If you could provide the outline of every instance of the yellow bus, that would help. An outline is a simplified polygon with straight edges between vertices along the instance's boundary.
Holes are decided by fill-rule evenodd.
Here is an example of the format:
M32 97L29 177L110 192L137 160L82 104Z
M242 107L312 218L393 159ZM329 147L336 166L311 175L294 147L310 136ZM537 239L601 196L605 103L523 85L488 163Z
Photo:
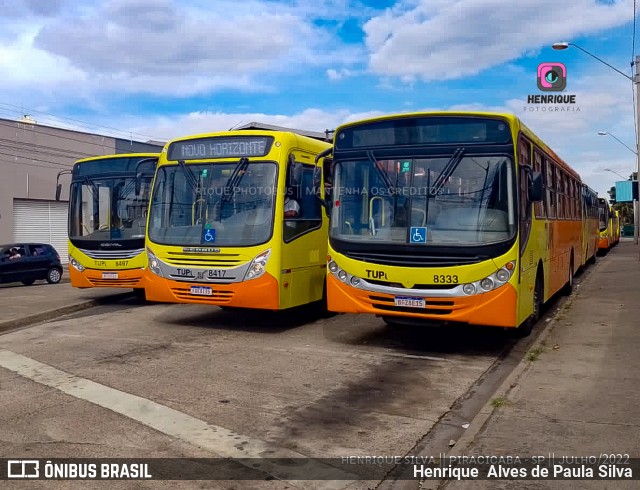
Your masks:
M330 210L327 292L329 311L376 314L389 324L404 323L438 324L461 323L505 327L520 335L528 335L544 304L557 291L571 292L574 272L586 259L582 188L580 177L514 115L481 112L437 112L393 115L345 124L334 132L332 197L326 202Z
M279 310L323 300L324 293L328 219L322 211L322 173L314 168L315 157L332 146L328 142L291 132L264 130L239 130L189 136L171 141L163 149L156 172L150 207L146 242L149 259L147 290L147 299L162 302L194 303L233 307Z
M598 198L599 224L599 232L598 253L601 255L605 255L613 245L613 224L612 209L606 198Z
M589 187L585 183L582 186L582 206L583 228L583 236L582 243L583 245L582 266L595 263L597 256L600 237L599 226L599 209L597 192Z
M614 246L618 244L620 240L621 229L620 222L620 218L619 211L614 209L611 207L610 217L611 221L610 225L611 227L612 245Z
M148 265L144 246L148 204L151 184L159 154L153 153L136 153L99 156L76 161L71 172L68 233L69 245L69 272L72 286L79 288L101 287L132 288L140 295L144 295L143 269ZM55 195L59 199L61 188L59 184Z

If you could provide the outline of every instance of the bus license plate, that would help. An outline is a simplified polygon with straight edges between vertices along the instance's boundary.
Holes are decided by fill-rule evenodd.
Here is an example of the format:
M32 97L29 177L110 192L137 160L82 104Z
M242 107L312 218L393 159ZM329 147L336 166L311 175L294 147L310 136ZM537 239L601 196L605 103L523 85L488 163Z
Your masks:
M208 287L196 286L192 286L190 290L191 294L193 295L212 296L213 293L212 288Z
M407 307L416 308L425 308L425 302L424 298L416 297L400 297L398 296L394 298L395 300L395 306Z
M119 277L117 272L103 272L102 275L102 279L118 279L118 277Z

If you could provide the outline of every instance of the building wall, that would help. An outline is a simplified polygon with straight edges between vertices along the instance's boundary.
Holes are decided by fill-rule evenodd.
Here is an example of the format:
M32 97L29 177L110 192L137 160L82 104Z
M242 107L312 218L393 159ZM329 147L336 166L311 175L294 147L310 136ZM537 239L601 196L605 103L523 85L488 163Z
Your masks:
M60 171L71 169L74 162L79 159L93 156L119 153L142 152L159 152L163 146L99 135L62 129L25 122L0 119L0 244L13 241L13 199L31 199L51 201L55 200L56 179ZM60 176L62 186L61 201L68 201L70 174Z

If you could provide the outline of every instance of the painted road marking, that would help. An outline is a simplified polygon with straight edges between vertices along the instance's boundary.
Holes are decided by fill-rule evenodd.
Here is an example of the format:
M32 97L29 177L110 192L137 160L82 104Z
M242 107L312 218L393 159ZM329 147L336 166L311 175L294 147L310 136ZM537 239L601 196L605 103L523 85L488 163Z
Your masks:
M176 410L144 398L121 391L65 372L30 358L5 350L0 350L0 366L33 381L56 389L64 393L118 413L165 434L212 452L221 457L230 458L237 458L240 463L245 458L266 458L257 462L252 460L250 467L264 472L280 480L298 480L301 473L309 480L326 480L314 482L313 487L331 490L344 488L360 478L319 461L311 459L302 454L285 448L274 446L265 441L239 434L220 426L216 426ZM303 459L309 461L303 469L298 465L293 471L291 466L277 464L269 461L270 458Z

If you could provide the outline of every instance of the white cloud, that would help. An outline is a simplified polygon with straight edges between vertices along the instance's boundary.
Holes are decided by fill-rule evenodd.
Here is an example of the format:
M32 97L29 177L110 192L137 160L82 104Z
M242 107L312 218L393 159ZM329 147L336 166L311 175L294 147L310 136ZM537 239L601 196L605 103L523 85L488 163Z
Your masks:
M327 71L327 77L332 81L336 81L354 76L355 74L353 71L345 68L339 69L341 70L329 69Z
M622 25L632 20L632 0L621 0L612 4L604 4L596 0L575 0L567 3L554 0L419 0L400 4L365 23L366 44L370 54L370 68L374 73L400 77L408 81L415 77L427 80L442 80L477 74L483 70L523 56L530 50L561 40Z
M276 90L278 73L308 75L308 67L331 65L346 66L364 57L363 48L356 46L344 46L334 39L331 29L316 25L308 7L261 0L242 2L223 0L200 5L169 0L109 0L81 5L66 5L68 9L52 17L29 15L26 5L14 14L21 18L10 22L0 16L0 36L4 41L0 49L0 68L4 68L3 89L8 93L37 89L44 85L55 99L91 97L98 93L137 93L179 97L206 94L222 89L233 89L247 92ZM326 5L340 8L347 0L324 0Z

